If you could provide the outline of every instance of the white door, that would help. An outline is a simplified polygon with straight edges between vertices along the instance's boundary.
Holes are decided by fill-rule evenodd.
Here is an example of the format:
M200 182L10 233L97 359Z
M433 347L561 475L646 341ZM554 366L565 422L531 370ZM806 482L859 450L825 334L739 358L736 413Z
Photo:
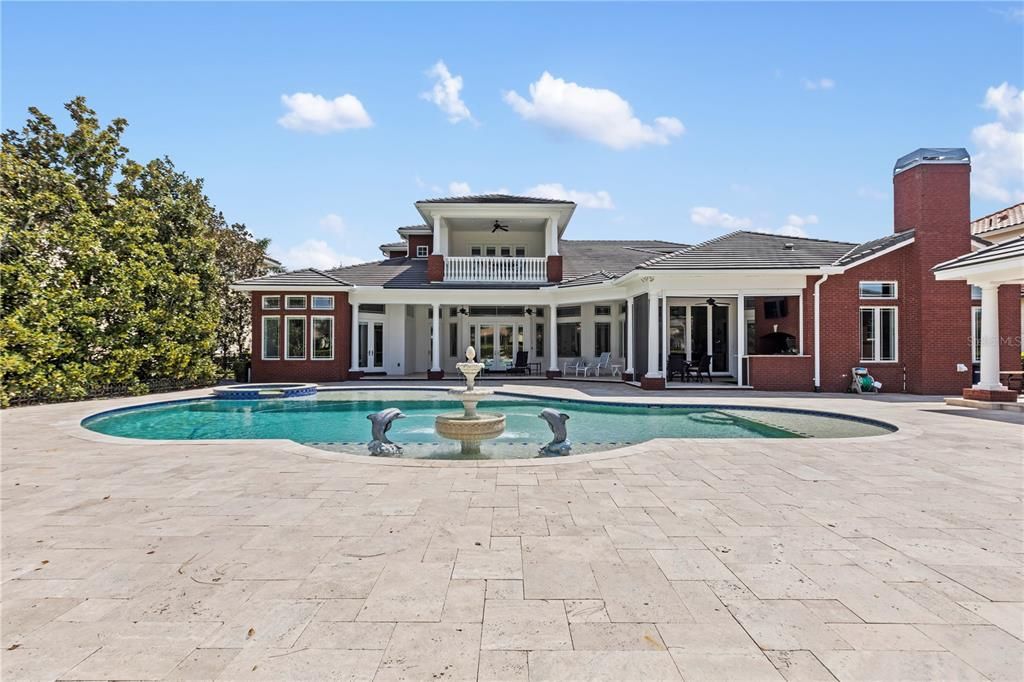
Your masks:
M359 368L365 371L381 371L384 366L384 321L360 321L358 335L358 356Z

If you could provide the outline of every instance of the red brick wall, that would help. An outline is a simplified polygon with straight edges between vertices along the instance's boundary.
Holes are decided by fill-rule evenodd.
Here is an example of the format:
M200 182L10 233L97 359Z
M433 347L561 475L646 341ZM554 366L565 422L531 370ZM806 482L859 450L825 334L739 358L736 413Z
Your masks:
M563 277L563 263L561 255L549 255L547 258L546 269L547 267L547 282L561 282Z
M843 392L849 387L851 367L865 366L877 380L883 383L883 391L898 392L903 390L903 367L908 364L907 391L916 392L920 376L909 371L910 364L920 366L920 335L917 315L911 312L917 283L908 273L912 266L915 244L911 244L838 275L831 275L821 286L820 323L821 345L821 388L826 392ZM863 306L891 306L897 308L898 362L861 362L859 308ZM897 299L859 299L859 281L879 281L897 281ZM804 299L812 305L805 318L811 327L805 338L813 341L813 278L809 278L809 287ZM960 309L970 328L969 314ZM813 346L807 346L807 352L813 355ZM969 352L969 342L964 346Z
M771 356L753 356L748 358L747 369L749 373L748 382L754 389L776 391L813 391L813 358L808 356L778 355Z
M428 257L427 274L427 280L430 282L439 282L444 280L444 256L432 254Z
M300 381L311 382L343 381L347 379L351 356L351 306L348 302L348 292L317 292L313 291L297 292L264 291L252 293L252 382ZM334 316L334 358L330 360L312 360L310 342L312 331L311 316ZM285 316L306 316L306 360L285 360ZM262 320L263 316L281 316L281 360L262 360ZM334 311L313 310L308 307L313 294L334 296ZM285 310L285 297L289 295L306 295L307 308L303 310ZM279 295L281 299L281 310L262 310L262 298L266 295Z
M999 290L1000 332L1000 369L1004 371L1021 370L1021 360L1020 356L1022 348L1021 329L1021 287L1015 284L1001 286Z
M427 252L429 256L433 251L433 235L411 235L407 237L408 251L408 257L416 257L417 250L417 246L423 245L427 246Z

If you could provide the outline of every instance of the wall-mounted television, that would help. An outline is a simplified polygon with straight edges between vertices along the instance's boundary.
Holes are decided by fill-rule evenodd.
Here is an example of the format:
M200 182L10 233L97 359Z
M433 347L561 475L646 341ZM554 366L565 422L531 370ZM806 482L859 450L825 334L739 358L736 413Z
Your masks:
M788 317L788 300L784 298L778 299L771 299L764 301L764 315L766 319L775 319Z

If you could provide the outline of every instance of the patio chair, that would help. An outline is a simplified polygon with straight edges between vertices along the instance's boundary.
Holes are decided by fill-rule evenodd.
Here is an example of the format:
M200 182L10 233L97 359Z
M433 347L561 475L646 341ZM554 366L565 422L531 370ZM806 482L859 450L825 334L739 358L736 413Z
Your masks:
M712 380L710 372L711 356L703 354L696 365L691 364L687 366L685 376L686 380L694 379L698 382L702 382L706 379L710 384Z
M588 376L591 371L594 371L595 377L599 367L599 359L596 358L589 361L585 361L576 367L576 376L578 376L582 370L584 377Z
M594 376L599 376L601 368L608 369L611 361L611 352L603 352L595 361L592 368L594 372Z
M567 375L570 369L577 370L586 365L585 359L581 357L576 357L563 362L563 375Z
M680 381L686 381L688 364L683 355L669 355L666 377L666 381L670 381L678 374Z
M519 374L519 375L531 373L528 364L528 351L518 351L516 357L514 365L506 370L508 374Z

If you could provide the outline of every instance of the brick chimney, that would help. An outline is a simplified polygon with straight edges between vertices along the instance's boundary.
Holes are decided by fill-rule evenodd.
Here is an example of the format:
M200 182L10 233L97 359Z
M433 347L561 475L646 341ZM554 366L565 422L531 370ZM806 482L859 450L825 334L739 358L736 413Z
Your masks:
M945 255L932 264L967 253L970 249L970 156L964 148L921 148L900 158L894 167L894 232L915 229L915 242L935 243L936 251L943 251Z
M908 391L935 394L958 394L970 381L970 373L957 373L958 362L971 366L970 288L963 282L936 282L931 268L939 263L970 252L970 157L964 148L922 148L900 158L894 167L894 232L914 229L914 242L908 253L899 296L899 361L906 368Z

